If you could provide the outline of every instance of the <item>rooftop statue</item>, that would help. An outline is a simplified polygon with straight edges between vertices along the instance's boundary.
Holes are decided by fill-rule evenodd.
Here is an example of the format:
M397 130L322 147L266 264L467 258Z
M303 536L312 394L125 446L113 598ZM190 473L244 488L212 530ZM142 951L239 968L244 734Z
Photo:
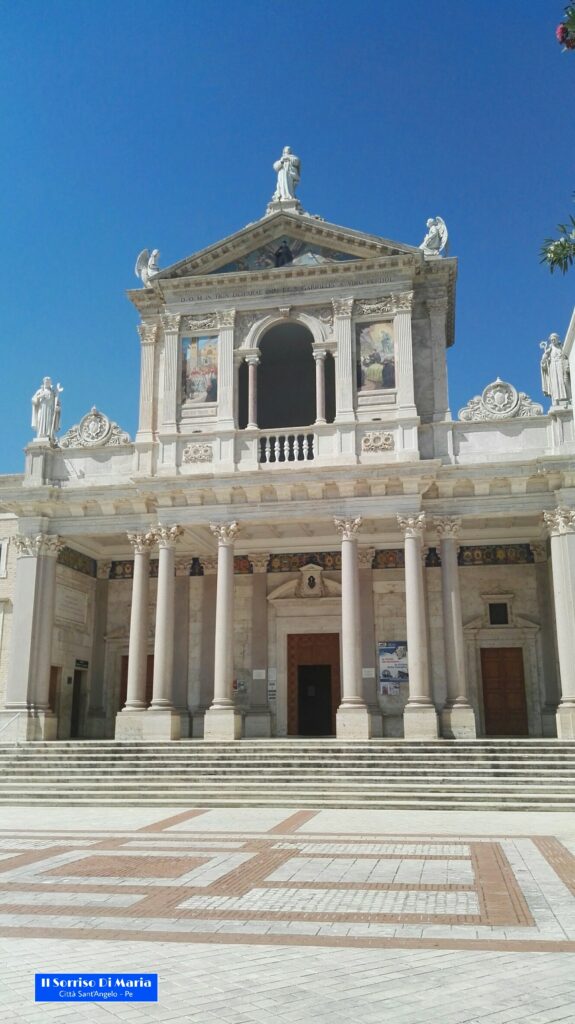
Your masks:
M447 245L448 237L448 233L446 225L444 221L441 217L437 216L427 220L426 224L427 228L427 233L423 241L419 247L425 255L440 255Z
M53 443L55 439L55 435L60 426L61 412L60 394L64 391L60 384L52 385L51 377L44 377L40 387L32 397L32 426L35 430L37 439L47 440Z
M135 275L140 278L145 288L151 287L151 281L158 273L160 269L158 266L158 260L160 253L158 249L153 249L150 255L149 250L143 249L138 256L135 267Z
M539 346L543 351L541 362L541 376L543 393L551 398L553 405L569 405L571 401L571 391L568 359L564 353L560 337L553 332L547 341L542 341Z
M300 180L300 159L293 154L290 147L286 146L283 150L281 157L273 163L273 168L277 173L277 180L276 189L272 197L272 202L281 201L292 201L296 199L295 190Z

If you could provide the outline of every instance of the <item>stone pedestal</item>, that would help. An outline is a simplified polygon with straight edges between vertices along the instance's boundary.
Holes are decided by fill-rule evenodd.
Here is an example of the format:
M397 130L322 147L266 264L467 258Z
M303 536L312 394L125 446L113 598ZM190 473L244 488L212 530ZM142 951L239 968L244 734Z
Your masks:
M407 739L435 739L439 738L438 717L435 707L431 705L419 705L410 702L405 706L403 719L404 727L404 737Z
M0 710L0 743L16 743L32 741L52 741L57 739L58 719L56 715L49 711L39 711L32 708L18 712L11 710Z
M469 739L475 739L477 734L475 715L472 707L468 704L461 705L453 704L446 704L440 713L441 729L441 735L446 738Z
M556 715L557 733L557 738L564 740L575 740L575 704L569 705L563 702L557 709Z
M204 741L226 742L240 739L242 735L242 721L241 714L233 707L212 707L206 711L204 718Z

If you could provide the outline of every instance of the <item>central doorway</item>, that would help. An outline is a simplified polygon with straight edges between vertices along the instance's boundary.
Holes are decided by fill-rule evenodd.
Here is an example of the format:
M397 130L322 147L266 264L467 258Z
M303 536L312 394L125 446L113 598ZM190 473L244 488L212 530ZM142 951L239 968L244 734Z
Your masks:
M331 634L291 634L287 636L288 674L288 736L335 736L336 714L340 701L340 650L339 633Z
M483 698L485 718L485 732L487 736L498 736L525 737L529 735L524 676L523 651L518 647L481 648L481 659Z

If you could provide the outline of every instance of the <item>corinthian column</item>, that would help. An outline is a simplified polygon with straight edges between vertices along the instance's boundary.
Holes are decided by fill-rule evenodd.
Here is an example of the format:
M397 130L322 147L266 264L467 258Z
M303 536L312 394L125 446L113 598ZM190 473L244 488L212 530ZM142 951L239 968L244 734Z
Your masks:
M575 739L575 510L559 506L556 510L544 512L544 523L550 535L551 555L558 656L561 686L561 698L557 711L557 734L559 739Z
M337 712L336 723L336 736L341 739L368 739L371 734L371 719L362 692L361 651L362 639L357 535L362 521L360 516L353 519L334 519L334 523L341 536L342 550L342 617L341 638L342 660L342 700Z
M181 525L168 526L159 525L152 530L159 549L154 656L153 691L152 702L146 716L145 731L147 739L179 739L181 734L181 722L179 713L174 709L174 681L173 677L174 657L175 599L175 546L183 531Z
M17 553L11 657L7 685L5 707L10 714L0 714L0 727L4 725L3 740L21 740L56 739L57 719L49 702L52 639L56 596L56 570L57 556L65 543L57 536L39 533L34 536L15 536L14 541Z
M425 526L425 513L414 516L396 517L405 538L406 629L407 633L409 684L409 698L404 711L404 733L406 738L438 738L438 725L436 709L431 699L426 614L426 609L422 554L422 543Z
M460 518L436 517L434 523L440 543L442 596L443 624L445 655L447 700L441 714L442 736L449 738L475 738L476 734L475 714L469 702L468 694L458 561L457 557L458 547L457 539L460 531Z
M208 740L223 741L239 739L241 735L241 716L235 709L233 697L233 673L234 637L233 614L234 588L234 543L239 527L235 521L230 523L210 524L210 529L218 541L218 565L216 599L215 646L214 669L214 694L212 703L205 715L204 724L204 739Z
M155 542L155 534L151 531L127 534L134 553L134 558L128 660L128 671L126 704L116 717L115 738L120 740L143 739L145 722L140 713L146 709L146 687L148 644L148 618L150 551Z

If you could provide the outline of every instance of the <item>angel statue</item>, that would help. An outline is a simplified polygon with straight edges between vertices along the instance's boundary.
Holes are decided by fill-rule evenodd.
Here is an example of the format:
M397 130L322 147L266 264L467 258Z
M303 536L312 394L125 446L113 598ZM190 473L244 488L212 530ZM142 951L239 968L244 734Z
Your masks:
M159 273L158 260L160 254L159 250L155 249L150 254L148 250L144 248L138 256L135 267L135 273L142 281L143 285L147 288L151 287L151 280Z
M290 200L296 200L295 190L300 180L300 159L293 154L290 147L286 146L283 150L281 157L273 163L273 168L277 175L277 180L276 189L272 197L272 202Z
M61 408L60 395L64 390L59 383L53 386L50 377L44 377L41 385L32 397L32 426L36 431L37 440L47 440L54 444L56 431L60 428Z
M547 341L541 341L540 346L543 352L541 360L541 376L543 393L551 398L553 406L566 406L570 404L571 396L570 377L568 360L563 351L561 340L557 334L552 333Z
M442 251L446 248L448 239L448 233L446 225L444 221L441 217L437 216L427 220L426 224L427 228L427 233L423 241L419 247L425 255L440 255Z

